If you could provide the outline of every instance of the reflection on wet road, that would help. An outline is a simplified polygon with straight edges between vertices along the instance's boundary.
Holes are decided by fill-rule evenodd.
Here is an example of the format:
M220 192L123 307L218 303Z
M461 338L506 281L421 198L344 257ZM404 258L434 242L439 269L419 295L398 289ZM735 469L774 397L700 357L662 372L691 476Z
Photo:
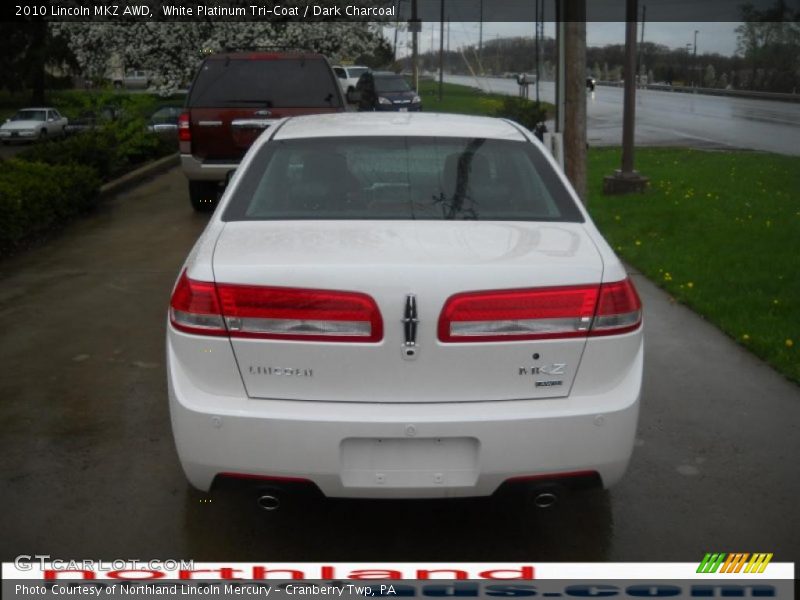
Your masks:
M759 150L800 156L800 103L780 102L768 100L701 95L651 90L637 90L636 142L641 145L659 145L738 148ZM588 92L588 137L590 145L619 145L621 140L623 88L598 86L593 94ZM512 79L447 76L448 82L479 87L487 91L514 95L518 94L518 84ZM541 82L540 93L542 101L554 102L555 93L553 82ZM530 98L536 97L531 85Z

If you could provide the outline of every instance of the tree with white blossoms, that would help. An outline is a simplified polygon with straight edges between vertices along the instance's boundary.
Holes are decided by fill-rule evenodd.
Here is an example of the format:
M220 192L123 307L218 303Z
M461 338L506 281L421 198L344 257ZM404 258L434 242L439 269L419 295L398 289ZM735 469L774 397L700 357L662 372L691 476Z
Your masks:
M219 21L96 23L69 22L51 23L52 34L65 37L85 77L97 81L107 78L115 60L119 61L125 69L143 69L152 74L154 88L173 91L189 82L204 54L230 49L275 48L300 48L324 54L332 61L353 60L365 54L370 54L389 45L382 35L380 24L361 22L332 22L308 23L286 22L242 22L218 20Z

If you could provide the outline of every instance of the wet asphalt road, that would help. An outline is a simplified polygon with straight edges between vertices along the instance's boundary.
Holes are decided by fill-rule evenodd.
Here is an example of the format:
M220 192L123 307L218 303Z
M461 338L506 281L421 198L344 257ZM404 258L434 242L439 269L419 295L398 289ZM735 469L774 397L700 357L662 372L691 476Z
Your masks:
M713 96L650 90L637 90L636 115L636 144L651 146L655 145L689 147L736 148L757 150L800 156L800 102L794 103L770 100ZM621 145L624 89L597 85L595 93L588 93L587 103L588 121L588 144L593 145ZM480 88L492 92L513 95L518 95L518 85L514 79L447 76L446 81ZM540 82L540 96L543 101L554 102L555 90L553 82ZM534 85L529 92L531 99L535 97Z
M631 468L623 482L610 492L580 493L547 512L488 501L426 502L337 501L292 505L273 515L256 510L252 497L229 492L206 496L188 489L172 445L166 396L164 350L165 311L175 274L206 220L190 210L182 173L176 169L105 205L42 247L0 262L0 524L0 557L4 561L22 553L68 558L192 558L200 560L345 560L628 561L649 560L698 561L706 551L774 551L776 560L800 560L800 477L800 391L688 310L676 304L641 277L634 275L646 306L646 371L639 437Z

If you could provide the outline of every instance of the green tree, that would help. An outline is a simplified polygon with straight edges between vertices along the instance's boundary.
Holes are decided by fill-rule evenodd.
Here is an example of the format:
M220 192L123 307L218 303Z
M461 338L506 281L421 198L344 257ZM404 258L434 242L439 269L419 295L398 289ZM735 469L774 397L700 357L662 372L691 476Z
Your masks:
M743 24L736 28L738 46L738 50L750 67L748 86L752 89L759 87L768 91L792 92L800 81L800 13L793 13L784 0L777 0L772 7L764 10L758 10L750 3L742 5L741 10Z
M13 23L0 23L0 87L13 92L30 90L32 104L45 104L46 78L46 67L74 66L74 58L64 40L53 33L47 22L41 18L29 18Z

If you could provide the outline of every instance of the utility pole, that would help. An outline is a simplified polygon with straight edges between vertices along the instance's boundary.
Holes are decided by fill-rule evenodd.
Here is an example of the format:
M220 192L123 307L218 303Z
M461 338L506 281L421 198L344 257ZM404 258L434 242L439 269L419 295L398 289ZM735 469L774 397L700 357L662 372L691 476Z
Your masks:
M641 33L640 44L641 46L644 42L645 31L646 17L646 5L643 5L642 14L642 24Z
M412 77L414 84L414 89L419 90L418 49L418 36L421 28L421 24L418 19L417 12L417 0L411 0L412 4L412 12L410 26L412 33Z
M540 78L540 47L539 24L539 13L541 0L536 0L535 5L535 38L534 42L536 80L535 85L536 99L537 105L540 101L540 90L539 86Z
M563 142L565 161L565 173L584 204L587 202L587 169L586 148L587 144L586 97L585 83L586 73L586 0L565 0L562 7L564 33L563 56L559 56L559 62L563 62L565 70L564 77L564 110L563 119L564 127Z
M643 5L642 12L642 17L641 34L639 46L639 51L638 55L639 57L638 61L639 69L637 72L641 71L643 64L642 57L645 31L646 15L646 5Z
M439 60L439 86L438 93L439 101L441 102L443 98L443 81L444 59L444 33L445 11L445 0L440 0L440 37Z
M397 47L398 41L399 19L399 6L400 0L396 0L395 5L395 12L396 18L394 35L393 54L393 62L397 63Z
M692 70L693 68L692 79L692 84L693 88L696 88L697 66L697 38L699 31L695 29L694 34L694 40L693 59L693 63Z
M478 59L478 63L481 74L483 70L482 63L483 22L483 0L480 0L479 25L479 40Z
M638 13L637 0L627 0L626 9L626 35L623 114L622 167L612 175L604 177L604 194L621 194L633 192L643 192L647 185L648 179L640 175L634 168L635 97L636 93L636 33Z

